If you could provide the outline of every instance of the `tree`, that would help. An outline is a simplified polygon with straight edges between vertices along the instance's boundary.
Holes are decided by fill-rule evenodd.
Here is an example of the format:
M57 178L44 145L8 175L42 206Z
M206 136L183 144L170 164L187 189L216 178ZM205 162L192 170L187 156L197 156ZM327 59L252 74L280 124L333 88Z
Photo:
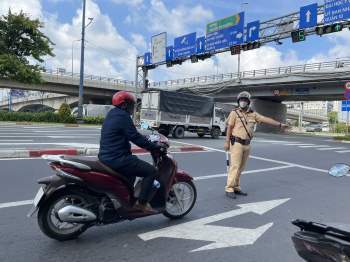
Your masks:
M0 78L18 81L26 83L40 83L41 79L40 70L44 69L39 65L33 63L38 62L44 62L43 57L48 55L54 57L52 45L55 44L39 30L45 25L37 19L32 20L32 19L21 11L19 14L14 14L9 10L8 14L0 17Z
M338 112L330 112L328 115L329 124L336 124L338 121Z
M64 103L60 106L58 113L59 117L59 118L61 122L66 122L71 116L71 110L68 104Z

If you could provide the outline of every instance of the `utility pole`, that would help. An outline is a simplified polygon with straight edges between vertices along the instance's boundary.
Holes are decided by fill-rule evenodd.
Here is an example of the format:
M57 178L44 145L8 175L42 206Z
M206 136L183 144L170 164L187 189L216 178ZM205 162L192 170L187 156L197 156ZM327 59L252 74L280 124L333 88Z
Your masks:
M83 6L82 25L82 33L81 50L80 69L80 78L79 93L78 112L78 119L81 123L83 120L83 94L84 74L84 58L85 38L85 18L86 4L86 0L83 0Z

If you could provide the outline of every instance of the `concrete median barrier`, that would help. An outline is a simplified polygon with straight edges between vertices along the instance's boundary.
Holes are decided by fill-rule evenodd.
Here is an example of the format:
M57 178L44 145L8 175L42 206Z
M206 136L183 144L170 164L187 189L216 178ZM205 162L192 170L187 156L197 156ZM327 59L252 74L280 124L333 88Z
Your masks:
M0 158L34 158L39 157L43 155L68 155L93 156L97 156L99 149L97 148L53 148L51 149L36 149L14 150L8 149L4 150L0 150ZM187 152L208 151L204 148L199 146L172 146L168 149L169 153L175 152ZM148 153L148 151L144 149L137 147L132 147L132 153L138 155L136 154L141 154Z

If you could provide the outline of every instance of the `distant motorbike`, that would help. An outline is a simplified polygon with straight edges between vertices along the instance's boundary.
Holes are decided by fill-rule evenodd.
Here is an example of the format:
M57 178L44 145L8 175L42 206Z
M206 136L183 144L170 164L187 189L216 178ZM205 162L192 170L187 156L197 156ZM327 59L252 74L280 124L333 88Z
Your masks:
M350 225L344 225L340 224L328 225L318 223L310 221L301 220L297 219L291 223L300 228L300 231L296 232L292 237L292 239L294 246L300 257L309 262L350 262ZM347 175L350 169L350 166L343 164L338 164L329 169L329 175L336 177L342 177Z
M34 205L28 216L32 216L38 210L37 220L41 231L49 237L61 241L77 238L81 234L90 227L97 225L104 225L148 216L155 214L146 213L132 208L136 201L140 192L142 180L130 181L98 161L87 158L76 158L64 156L53 156L47 155L42 158L49 161L49 165L57 174L37 180L39 184L43 185L39 190L34 199ZM148 135L149 140L159 144L166 149L161 152L152 152L152 159L159 172L154 184L150 203L157 212L156 214L162 214L171 219L181 218L190 212L196 201L196 188L193 182L193 178L185 172L177 169L177 164L167 152L170 143L167 138L159 134Z

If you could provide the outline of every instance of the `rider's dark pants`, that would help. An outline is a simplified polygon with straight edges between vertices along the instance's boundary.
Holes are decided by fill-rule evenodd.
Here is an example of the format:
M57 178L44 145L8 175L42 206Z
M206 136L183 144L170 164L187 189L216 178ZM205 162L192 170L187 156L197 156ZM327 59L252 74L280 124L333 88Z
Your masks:
M153 183L158 171L157 170L154 166L148 163L137 158L135 158L135 160L127 164L122 167L119 167L115 169L112 167L113 169L122 175L128 178L128 179L132 178L133 181L135 177L143 177L142 185L140 194L139 198L139 202L142 204L143 203L148 202L150 195L152 191Z

